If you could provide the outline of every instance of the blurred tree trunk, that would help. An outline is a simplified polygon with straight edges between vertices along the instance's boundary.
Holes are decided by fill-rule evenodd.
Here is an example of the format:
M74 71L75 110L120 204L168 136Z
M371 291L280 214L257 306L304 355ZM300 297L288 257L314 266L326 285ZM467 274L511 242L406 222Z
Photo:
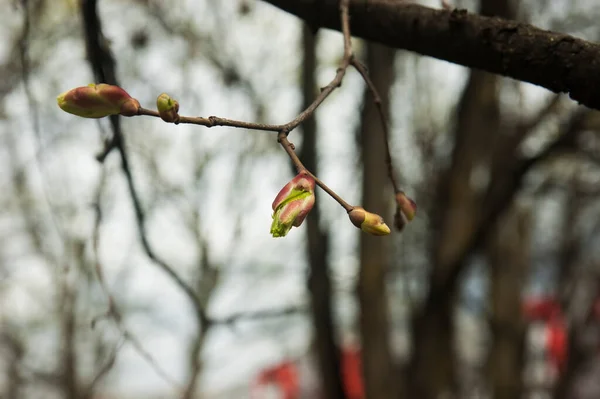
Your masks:
M510 214L500 222L488 241L487 254L490 266L491 284L490 294L491 300L491 309L490 324L492 336L492 345L488 360L489 386L495 399L505 399L520 398L523 390L522 375L524 360L524 348L526 324L523 318L521 298L523 289L528 273L530 261L531 229L531 213L526 209L514 206Z
M8 369L6 375L6 383L3 392L5 392L6 396L0 396L1 398L19 399L23 397L22 393L24 385L24 380L21 374L21 370L26 349L21 337L3 326L4 331L0 331L0 341L2 344L9 352L8 357L5 353L5 361L9 362Z
M385 280L385 274L390 261L389 238L372 236L368 234L360 234L360 266L358 284L358 293L360 309L360 327L365 397L372 399L398 398L397 388L390 342L390 329L388 303ZM362 185L363 195L362 204L368 211L377 213L389 222L392 218L390 204L391 193L389 192L387 168L385 160L385 151L384 133L379 115L370 93L365 90L364 105L361 119L360 136L360 148L363 167L363 181ZM376 44L368 43L367 48L367 66L374 84L380 93L383 106L387 108L389 103L389 90L394 80L394 62L395 50Z
M586 318L583 314L591 310L592 304L583 302L574 291L578 290L584 297L589 288L577 280L585 279L585 266L581 264L580 243L577 239L577 222L581 211L584 207L584 202L581 195L578 195L578 183L573 180L567 194L566 206L564 208L564 214L562 242L560 242L558 291L561 305L568 320L567 357L565 367L559 375L554 387L553 398L558 399L566 399L572 397L575 383L579 373L581 373L582 367L594 352L582 346L581 338L586 326Z
M329 234L319 227L320 213L319 200L306 218L307 242L306 250L309 262L309 271L308 284L315 335L315 345L323 397L328 399L345 398L345 394L341 377L339 349L336 344L336 334L333 320L331 284L329 273L330 266L327 259L329 248ZM302 70L303 108L307 107L314 99L317 86L315 79L316 56L315 51L316 41L315 36L308 26L303 26L303 46L304 58ZM318 176L316 132L316 123L314 118L309 118L302 124L303 134L303 142L300 156L305 166Z
M501 128L497 90L498 78L494 75L473 69L458 105L455 133L455 142L450 168L441 176L433 218L436 231L432 251L432 269L427 299L421 311L416 315L413 326L414 348L411 369L412 396L427 399L433 399L444 393L449 394L455 390L455 371L453 311L458 278L466 261L467 249L471 246L475 236L480 228L483 203L489 184L492 153ZM490 16L494 15L509 18L511 14L508 0L481 0L481 14Z

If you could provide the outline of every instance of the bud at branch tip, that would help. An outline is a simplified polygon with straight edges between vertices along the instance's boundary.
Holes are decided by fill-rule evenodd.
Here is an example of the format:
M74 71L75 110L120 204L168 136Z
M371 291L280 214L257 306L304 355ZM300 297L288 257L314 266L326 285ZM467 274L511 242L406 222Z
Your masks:
M131 96L124 90L118 86L105 84L90 84L86 86L75 88L61 94L57 98L58 106L64 111L81 117L90 118L101 118L107 116L120 114L126 116L133 116L138 114L140 107L139 101Z

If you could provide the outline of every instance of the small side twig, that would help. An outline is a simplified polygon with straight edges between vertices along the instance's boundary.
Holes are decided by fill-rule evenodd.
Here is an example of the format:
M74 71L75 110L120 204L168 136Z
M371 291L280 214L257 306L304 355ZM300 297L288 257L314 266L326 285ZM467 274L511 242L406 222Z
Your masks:
M112 140L107 143L105 149L99 158L103 160L112 149L117 149L121 159L121 168L125 176L133 205L139 234L143 249L147 256L171 278L184 292L194 306L196 318L199 323L204 323L207 319L204 309L194 290L176 272L168 263L158 257L150 245L146 231L146 217L135 185L125 144L124 136L121 128L119 116L113 114L110 118L113 135ZM101 23L97 10L97 0L82 0L81 11L83 15L87 54L91 68L96 78L100 81L115 85L118 85L116 74L115 61L103 38Z
M330 188L316 176L306 168L300 160L295 152L295 148L293 144L288 140L285 132L280 132L278 136L278 140L292 161L294 165L299 173L304 171L314 178L316 184L320 187L329 195L335 200L348 212L352 211L355 207L349 204L334 191Z
M308 311L308 307L304 305L294 305L283 308L258 310L260 311L234 313L228 317L217 319L211 319L211 322L216 325L231 325L240 321L251 320L259 320L266 319L283 317L301 313Z
M99 284L108 301L108 308L105 314L92 320L92 327L94 327L99 318L111 318L121 335L122 339L130 343L142 358L155 370L156 374L162 378L177 389L181 390L179 384L162 369L158 363L144 347L134 334L133 334L124 326L122 314L114 299L105 280L99 251L100 241L100 229L103 217L101 206L101 199L103 188L105 183L106 173L103 168L102 174L96 195L96 200L94 205L95 213L95 218L92 239L93 250L95 261L95 270ZM104 375L108 372L108 369L98 373L94 380L94 384ZM112 357L114 363L115 353ZM105 368L110 368L106 365Z
M223 126L246 129L289 133L314 114L316 110L323 102L336 88L340 87L347 70L354 58L351 41L349 22L349 5L347 0L340 1L340 9L343 29L344 43L344 54L340 65L337 70L335 77L326 86L322 88L319 94L310 105L293 119L285 124L267 124L247 122L213 116L205 117L198 117L180 116L177 122L171 122L178 124L193 124L208 127ZM158 112L144 108L140 108L137 115L160 117Z
M375 85L369 76L366 66L361 62L354 58L352 61L352 66L359 72L366 84L373 98L373 101L378 111L380 118L384 135L386 163L388 171L388 176L392 185L395 194L401 191L394 177L393 166L389 142L390 138L388 120L378 91Z

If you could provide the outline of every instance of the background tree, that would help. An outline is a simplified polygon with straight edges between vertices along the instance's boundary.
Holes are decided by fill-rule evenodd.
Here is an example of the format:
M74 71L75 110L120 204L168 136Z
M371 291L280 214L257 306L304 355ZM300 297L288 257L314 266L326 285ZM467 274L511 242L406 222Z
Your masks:
M498 398L549 393L556 397L597 397L599 300L596 240L598 165L598 79L597 10L593 2L461 1L447 9L387 0L349 0L353 58L349 57L342 35L319 27L341 29L338 0L199 1L172 4L156 1L31 1L3 2L2 34L7 44L0 53L0 100L1 173L0 308L0 396L9 398L50 397L64 398L123 397L259 397L283 376L306 397L472 397L483 394ZM211 115L258 123L285 123L307 108L339 72L340 61L349 63L342 83L290 137L302 162L347 201L383 215L391 227L395 203L386 158L385 131L359 61L366 64L388 120L393 175L403 190L420 205L416 220L387 237L371 237L353 228L337 203L318 190L317 203L304 224L279 241L268 236L272 199L290 177L290 162L270 132L166 124L158 119L116 117L96 123L62 114L53 104L59 92L94 81L120 84L149 108L163 90L179 100L181 115ZM436 57L475 69L457 67L421 55ZM567 93L579 104L543 89Z

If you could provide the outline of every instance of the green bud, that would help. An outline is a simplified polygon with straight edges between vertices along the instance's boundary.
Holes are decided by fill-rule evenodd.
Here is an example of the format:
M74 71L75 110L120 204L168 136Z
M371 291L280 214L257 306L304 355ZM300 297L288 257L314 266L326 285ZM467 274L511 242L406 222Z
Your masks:
M382 217L376 214L367 211L361 207L355 207L348 213L351 221L355 226L359 228L363 231L372 235L381 236L390 234L390 229L385 223Z
M159 114L162 119L167 122L177 123L179 120L178 109L179 111L179 103L164 92L157 97L157 107Z

